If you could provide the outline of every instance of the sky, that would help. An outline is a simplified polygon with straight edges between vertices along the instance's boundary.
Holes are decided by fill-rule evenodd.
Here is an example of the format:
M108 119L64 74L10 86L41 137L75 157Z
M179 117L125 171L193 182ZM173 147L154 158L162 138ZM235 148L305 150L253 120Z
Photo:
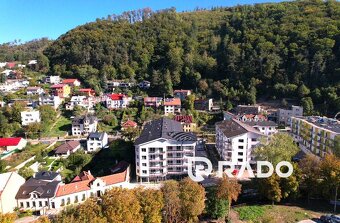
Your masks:
M232 6L240 4L249 4L269 2L278 2L281 0L190 0L0 0L0 31L0 43L10 42L16 39L22 42L44 37L51 39L56 39L64 33L77 26L93 21L97 18L107 17L107 15L120 14L125 11L129 11L149 7L153 10L158 10L172 7L176 8L178 12L192 10L196 8L210 8L214 6Z

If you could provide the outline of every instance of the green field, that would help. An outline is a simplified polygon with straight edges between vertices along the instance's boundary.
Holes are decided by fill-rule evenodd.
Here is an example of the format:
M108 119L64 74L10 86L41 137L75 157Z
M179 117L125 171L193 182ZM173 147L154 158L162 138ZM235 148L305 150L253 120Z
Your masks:
M56 137L65 136L67 132L71 130L71 120L66 118L67 117L61 116L60 116L57 121L55 125L49 132L45 133L46 135L47 136L52 137Z

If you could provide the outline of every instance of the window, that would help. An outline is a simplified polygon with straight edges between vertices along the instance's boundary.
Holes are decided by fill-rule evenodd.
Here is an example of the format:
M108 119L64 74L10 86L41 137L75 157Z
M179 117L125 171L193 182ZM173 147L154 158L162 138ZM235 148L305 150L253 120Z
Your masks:
M48 201L45 201L45 206L48 206Z
M245 147L241 146L238 146L238 149L243 149Z
M67 199L67 204L70 204L71 203L70 198L69 196Z
M23 208L23 202L20 202L20 207Z
M32 203L33 208L34 207L36 207L36 204L34 200Z
M146 152L146 148L142 148L142 152Z
M42 201L39 201L39 207L42 207Z
M146 160L146 156L142 156L142 159L145 160Z
M26 202L26 206L29 207L30 207L30 203L28 202Z
M262 130L265 130L264 126L263 128L262 126Z
M145 170L143 170L142 173L145 174L148 172Z
M242 159L238 159L238 162L242 162L244 160Z
M101 186L100 185L100 183L97 183L97 187Z
M254 142L258 140L256 138L252 138L251 141Z
M181 164L181 160L176 160L177 165L178 164Z
M238 155L242 156L243 154L243 152L238 152Z
M238 142L244 142L244 139L239 139Z
M142 166L147 166L147 164L146 163L142 163Z
M84 193L82 196L82 201L84 201L86 197L86 195Z

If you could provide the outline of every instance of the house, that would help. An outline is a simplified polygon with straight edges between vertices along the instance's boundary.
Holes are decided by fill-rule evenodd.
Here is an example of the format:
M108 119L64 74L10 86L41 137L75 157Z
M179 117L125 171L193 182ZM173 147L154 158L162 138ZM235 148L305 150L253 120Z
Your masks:
M72 96L70 102L66 104L66 110L73 110L75 106L80 106L87 109L92 109L96 103L96 101L94 97L80 96Z
M221 159L233 163L235 166L235 168L239 168L243 165L253 162L252 151L255 147L259 145L261 137L264 137L264 135L253 127L235 119L230 120L226 120L216 123L215 127L216 129L216 148Z
M330 154L334 153L333 149L336 147L335 142L340 136L340 121L331 118L316 116L302 116L298 117L291 117L291 133L294 139L299 145L300 148L306 153L311 153L320 157L324 157L326 154Z
M35 100L31 99L24 99L18 98L16 99L11 99L8 104L9 107L11 107L15 104L17 103L22 105L26 108L28 109L32 109L36 107L37 107L37 102Z
M29 81L25 80L6 80L5 83L1 83L0 86L0 92L14 92L22 88L28 87L29 83Z
M18 150L22 150L25 146L26 148L27 142L24 138L17 137L15 138L0 138L0 154L4 152L9 152L17 149Z
M72 87L79 87L81 83L80 82L79 80L75 79L64 79L63 81L62 79L62 84L66 84Z
M74 118L72 121L72 135L75 136L86 135L90 133L91 132L96 132L97 130L98 119L94 116L90 115L84 115L86 116L78 117Z
M23 126L29 125L29 124L37 122L39 123L41 121L40 116L40 112L38 110L31 109L21 112L21 121Z
M60 76L49 76L45 77L45 78L44 82L50 84L59 84L61 81Z
M142 100L144 100L144 106L146 107L150 107L157 108L161 105L162 101L162 98L160 97L146 97Z
M56 84L51 86L51 90L53 95L58 96L61 98L64 98L69 97L69 96L71 92L70 86L66 84Z
M206 111L211 111L213 108L213 99L196 99L194 102L194 106L195 110Z
M4 214L13 212L14 210L17 206L17 202L15 198L15 196L21 186L25 183L25 179L15 172L8 172L6 173L0 174L0 213L4 213Z
M180 114L181 112L181 102L180 98L167 98L165 99L164 100L164 111L165 115L172 114Z
M23 184L20 187L15 197L17 201L18 208L22 210L29 210L33 211L38 215L43 213L48 209L55 208L55 203L52 201L55 196L59 186L61 183L61 177L59 173L48 171L43 171L37 173Z
M244 115L239 115L235 118L238 119L238 120L243 122L252 121L256 122L261 121L267 121L267 117L261 114L256 114L258 115L252 114L242 114Z
M263 113L263 108L262 110L261 106L255 105L238 105L235 109L235 113L239 115L248 114L252 114L256 115L261 113L262 111Z
M39 99L39 105L49 105L53 107L55 109L56 109L61 105L62 101L62 100L59 96L43 95L45 96L40 96Z
M108 109L120 109L128 107L129 103L131 102L132 98L127 96L128 95L120 94L108 94L110 95L106 95L105 100L105 104Z
M108 82L107 80L107 85L108 89L113 89L117 87L124 88L128 88L134 86L134 83L122 80L109 80Z
M107 133L103 132L91 132L87 138L87 146L86 151L89 152L93 152L101 149L106 147L108 144L108 137Z
M121 124L121 128L122 130L131 128L135 128L137 127L137 123L131 120L127 120L127 121Z
M291 121L292 117L298 117L303 116L303 107L299 106L291 106L291 109L278 109L278 123L281 124L287 125L291 125Z
M182 90L174 90L174 97L179 98L181 99L179 100L183 100L182 101L186 99L187 96L191 95L191 90L184 90L180 89Z
M147 89L150 88L151 84L149 81L144 80L138 84L139 87L143 89Z
M79 94L84 95L89 97L91 96L95 96L95 91L93 89L89 88L82 88L84 89L79 89L78 92Z
M67 141L65 142L56 148L55 148L54 152L55 156L62 157L67 157L71 154L76 152L79 148L80 150L80 142L78 141Z
M27 91L26 94L29 95L39 95L44 93L44 90L40 87L27 87Z
M197 142L197 138L195 134L190 132L184 132L182 126L179 122L165 118L154 120L145 124L141 134L136 140L134 146L135 144L136 173L138 181L143 182L165 180L174 177L186 176L188 172L188 157L195 157L195 150Z
M112 168L117 171L113 174L95 178L89 171L84 171L78 176L73 179L71 183L65 184L61 184L58 189L55 197L51 201L54 206L54 208L58 209L70 205L79 204L92 197L100 198L107 191L115 187L127 188L130 180L130 165L125 162L121 162Z
M183 128L184 132L194 132L196 129L196 123L193 122L193 117L190 115L178 115L174 116L173 120L174 120L181 123L181 124Z
M275 122L271 121L264 121L260 120L258 121L247 121L243 122L253 127L262 133L263 135L270 136L277 133L278 132L277 128L278 126Z

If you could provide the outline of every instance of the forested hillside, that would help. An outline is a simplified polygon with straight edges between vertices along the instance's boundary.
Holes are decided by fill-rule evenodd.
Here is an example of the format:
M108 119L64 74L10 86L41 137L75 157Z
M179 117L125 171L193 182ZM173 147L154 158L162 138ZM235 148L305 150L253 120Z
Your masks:
M189 88L196 89L196 93L209 97L221 98L227 103L254 103L257 98L295 98L312 111L313 106L323 114L333 114L340 110L340 85L340 3L335 1L296 1L273 4L260 4L252 6L242 6L178 13L173 9L153 13L148 9L125 13L120 16L111 16L76 28L63 35L51 44L43 53L50 59L51 72L65 76L76 76L90 86L98 90L105 87L105 81L109 79L134 79L138 81L144 79L150 80L153 87L152 92L171 94L174 88Z

